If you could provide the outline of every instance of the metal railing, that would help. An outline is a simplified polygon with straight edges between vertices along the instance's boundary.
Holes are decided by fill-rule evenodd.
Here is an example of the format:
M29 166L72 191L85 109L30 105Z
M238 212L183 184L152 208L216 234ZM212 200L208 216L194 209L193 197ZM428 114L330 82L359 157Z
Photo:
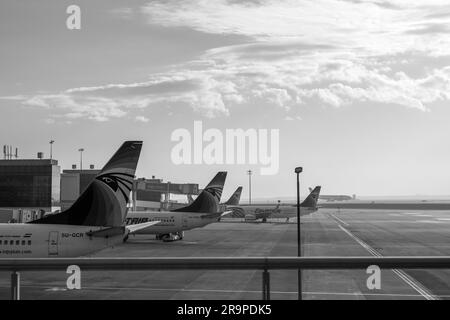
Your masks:
M386 256L382 257L191 257L187 258L179 257L163 258L159 257L149 258L123 258L119 257L109 258L41 258L29 259L25 258L11 259L0 259L0 271L11 271L11 299L16 300L20 299L20 271L44 271L65 269L71 265L77 265L82 271L95 270L213 270L262 270L262 300L270 300L270 275L269 270L313 270L366 269L370 266L375 265L382 269L450 269L450 256L416 256L412 257L404 256Z

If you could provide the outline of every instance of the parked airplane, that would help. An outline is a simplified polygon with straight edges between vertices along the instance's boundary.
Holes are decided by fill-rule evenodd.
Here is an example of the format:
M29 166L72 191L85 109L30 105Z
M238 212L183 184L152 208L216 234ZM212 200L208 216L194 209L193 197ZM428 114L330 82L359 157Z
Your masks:
M355 195L351 196L345 195L320 195L319 200L324 200L329 202L334 201L342 201L355 200L356 196ZM311 192L313 188L309 188L310 193Z
M239 186L227 201L223 203L220 204L225 206L229 205L239 205L241 195L243 186ZM193 202L195 199L191 196L193 195L188 195L187 198L188 198L188 202L189 204Z
M222 212L223 211L229 211L229 212L227 215L232 213L233 212L226 209L231 206L235 206L239 205L241 195L242 191L242 186L239 186L231 196L226 202L220 204ZM219 221L222 219L220 218L217 220Z
M142 211L129 212L125 223L130 226L139 223L145 223L151 221L160 221L160 223L142 229L136 232L136 234L151 234L156 235L156 238L165 241L183 240L184 231L205 226L219 220L221 216L227 213L222 211L220 205L220 200L227 173L228 172L219 172L203 190L195 200L187 206L170 211L160 211L156 212Z
M46 216L28 223L22 223L0 224L0 258L65 257L71 257L85 255L114 245L123 241L124 236L156 223L156 221L130 226L124 226L124 221L127 211L127 206L137 164L142 146L142 141L128 141L123 144L70 208L62 212Z
M268 218L286 218L288 222L290 217L296 217L297 213L297 205L281 205L279 200L278 203L275 207L272 205L256 205L234 206L229 206L227 209L233 211L227 216L245 218L246 221L255 221L260 219L264 222L266 222ZM301 215L307 215L318 210L317 203L320 193L321 187L317 186L300 205L301 211Z

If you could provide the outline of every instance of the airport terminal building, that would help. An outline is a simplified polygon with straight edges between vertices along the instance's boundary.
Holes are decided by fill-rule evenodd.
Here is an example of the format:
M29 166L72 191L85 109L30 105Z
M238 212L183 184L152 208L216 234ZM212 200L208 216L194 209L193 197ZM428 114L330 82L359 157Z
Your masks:
M5 160L0 160L0 209L4 212L12 212L12 210L24 210L25 213L33 215L43 212L50 212L59 209L60 193L60 168L57 160L49 159L9 159Z

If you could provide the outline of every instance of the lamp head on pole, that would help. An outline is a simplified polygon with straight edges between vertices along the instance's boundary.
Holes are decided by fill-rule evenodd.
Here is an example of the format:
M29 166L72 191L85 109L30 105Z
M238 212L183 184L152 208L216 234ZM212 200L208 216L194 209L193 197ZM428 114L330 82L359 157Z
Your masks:
M301 167L296 167L295 169L295 173L298 174L302 172L303 170L303 168Z

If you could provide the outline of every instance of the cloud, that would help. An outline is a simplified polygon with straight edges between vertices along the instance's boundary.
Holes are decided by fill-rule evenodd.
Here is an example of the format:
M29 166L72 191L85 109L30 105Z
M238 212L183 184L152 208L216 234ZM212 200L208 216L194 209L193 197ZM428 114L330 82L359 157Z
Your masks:
M422 77L414 78L401 71L393 71L390 65L398 65L403 58L393 56L380 62L370 59L364 59L349 53L343 55L341 51L316 51L273 61L241 59L243 48L239 46L237 52L232 47L208 52L201 58L209 62L201 69L194 67L198 63L191 63L164 73L152 75L149 81L127 84L109 84L104 86L72 88L57 94L40 94L28 97L22 101L26 105L65 111L68 118L86 118L98 121L105 121L111 118L123 117L134 111L158 105L177 104L183 105L206 117L229 116L234 108L242 106L254 108L264 104L279 108L287 113L307 103L320 104L337 108L346 105L370 101L378 103L399 105L424 111L430 110L428 105L436 101L449 100L450 84L449 67L435 68L428 72ZM287 44L283 44L280 49L280 55L286 48Z
M437 35L441 34L447 37L450 33L450 29L448 25L449 24L439 23L425 23L427 24L422 24L417 27L418 28L411 29L406 31L406 33L418 35Z
M27 97L24 95L15 95L11 96L2 96L1 95L0 100L2 100L19 101L24 99Z
M238 94L245 102L254 98L263 98L267 102L289 111L308 100L315 99L317 103L337 107L347 104L371 101L378 103L399 105L424 111L430 110L428 105L441 100L448 100L449 78L444 65L428 70L423 70L424 77L411 77L407 69L420 67L424 57L450 56L450 39L447 26L450 22L450 15L441 14L449 11L450 7L445 0L419 1L394 0L390 1L363 0L271 1L216 1L198 0L194 1L153 1L142 8L150 24L157 24L169 27L187 27L198 31L218 34L227 33L243 35L254 38L254 42L208 50L202 58L210 63L204 71L214 74L216 78L237 84ZM406 54L410 60L402 59Z
M260 42L291 39L301 40L305 42L344 46L372 53L395 53L417 47L425 51L434 50L441 45L438 41L444 41L448 45L450 40L444 35L434 41L415 35L406 36L405 31L414 30L416 24L429 22L431 14L436 14L449 7L447 1L443 0L426 1L426 5L421 0L413 1L394 0L390 1L353 1L331 0L302 1L290 0L240 1L242 2L221 0L215 1L202 0L168 1L150 1L142 10L150 24L156 24L168 27L186 27L203 32L217 34L236 34L251 37ZM449 22L448 17L441 15L444 24ZM445 49L448 54L450 49Z
M286 116L285 116L284 120L287 121L292 121L296 120L300 121L303 119L299 116L293 117L288 115Z
M149 122L149 119L147 117L143 116L136 116L135 119L136 121L145 123Z
M54 124L56 122L55 119L51 118L48 118L43 121L47 124Z
M127 7L118 7L120 8L115 8L109 11L114 16L119 18L128 20L132 18L134 14L134 12L133 8Z
M147 108L158 104L170 102L183 104L204 115L211 118L220 115L228 115L228 110L225 106L226 102L231 101L239 104L243 98L238 94L234 84L226 81L217 81L207 73L186 70L182 71L175 71L170 73L153 75L149 81L137 83L123 84L109 84L102 86L72 88L59 93L45 94L40 94L29 96L13 97L27 106L40 107L63 112L65 117L73 119L82 118L98 121L106 121L112 118L118 118L126 116L133 110Z
M70 119L87 118L98 122L128 116L139 121L135 113L142 109L168 105L187 107L206 117L230 116L235 108L247 107L255 109L267 105L281 109L283 118L294 118L289 114L305 104L322 105L338 108L342 106L369 102L398 105L427 112L434 102L450 100L450 67L445 63L450 55L450 39L447 26L450 21L450 8L444 0L419 1L393 0L388 2L380 0L332 0L298 1L293 0L217 1L198 0L194 1L170 0L149 2L140 9L149 24L167 27L186 28L217 35L236 34L248 37L249 43L218 47L206 51L194 60L164 68L163 72L151 74L146 81L131 83L112 83L99 86L73 88L57 93L49 93L14 97L26 105L51 109ZM120 15L139 11L128 9L114 11ZM433 64L427 65L423 62L433 60ZM169 112L178 112L176 108Z
M74 99L74 97L66 93L59 93L61 94L38 95L27 98L22 101L24 105L36 107L42 107L50 109L58 109L64 111L64 117L71 119L85 118L101 122L109 120L111 118L118 118L122 117L127 113L121 109L119 102L99 96L86 96L79 99Z

